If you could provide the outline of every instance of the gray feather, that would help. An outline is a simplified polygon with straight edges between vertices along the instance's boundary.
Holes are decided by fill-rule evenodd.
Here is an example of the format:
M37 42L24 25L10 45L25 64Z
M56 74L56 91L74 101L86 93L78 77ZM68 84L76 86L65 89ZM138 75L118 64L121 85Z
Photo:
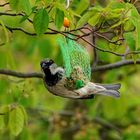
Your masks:
M120 92L118 90L120 89L121 85L122 84L117 83L119 84L96 84L102 86L105 88L106 88L106 90L101 92L95 93L97 94L109 96L117 98L120 97Z
M110 90L119 90L121 86L121 84L119 83L115 84L96 84L102 86L107 89Z
M115 90L106 90L102 92L98 92L97 94L109 96L117 98L121 97L120 96L120 92Z

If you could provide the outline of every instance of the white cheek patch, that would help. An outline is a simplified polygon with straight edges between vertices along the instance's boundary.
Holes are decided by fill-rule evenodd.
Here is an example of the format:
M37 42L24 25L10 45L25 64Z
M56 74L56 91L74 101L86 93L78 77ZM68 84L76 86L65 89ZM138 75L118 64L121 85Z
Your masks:
M58 72L62 74L64 74L64 69L60 67L58 67L55 65L56 66L52 65L51 64L50 69L51 73L54 75Z

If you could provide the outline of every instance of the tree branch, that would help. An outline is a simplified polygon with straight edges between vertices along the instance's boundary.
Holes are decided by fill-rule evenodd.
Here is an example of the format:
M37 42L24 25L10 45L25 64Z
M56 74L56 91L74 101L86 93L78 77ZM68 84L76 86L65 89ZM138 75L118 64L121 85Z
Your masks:
M116 126L113 124L99 117L96 117L92 119L93 123L97 123L104 127L106 127L106 128L115 130L120 133L121 133L120 129Z
M104 71L109 70L115 69L118 68L125 66L137 64L140 64L140 60L138 60L135 62L132 60L124 60L111 64L109 64L101 66L97 66L94 68L92 68L92 72ZM13 70L4 69L0 69L0 74L4 75L15 76L13 77L24 78L43 78L43 74L38 72L22 73L24 72L17 72Z
M135 63L134 60L124 60L111 64L104 65L102 66L98 66L92 69L93 72L101 71L110 70L118 68L129 65L140 64L140 60L137 60Z
M100 37L105 39L106 40L110 43L117 45L121 45L122 44L117 42L122 41L125 39L123 38L121 38L115 41L110 40L110 39L103 35L99 33L95 32L96 35Z
M1 4L0 7L3 7L9 4L9 2L3 4Z
M43 78L43 74L41 73L34 72L30 73L26 73L18 72L11 70L4 69L0 69L0 74L12 76L20 78Z

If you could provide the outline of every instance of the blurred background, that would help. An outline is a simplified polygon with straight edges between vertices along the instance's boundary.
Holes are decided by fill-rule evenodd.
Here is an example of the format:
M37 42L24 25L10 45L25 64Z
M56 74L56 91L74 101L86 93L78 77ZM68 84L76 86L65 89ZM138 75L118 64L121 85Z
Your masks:
M120 90L121 96L118 100L110 97L101 96L97 96L93 99L89 100L74 100L58 97L50 94L44 86L41 78L18 78L5 75L0 75L0 110L3 111L6 107L18 105L23 108L25 112L24 117L24 122L27 118L27 122L22 128L22 124L18 123L22 120L22 115L16 115L10 119L15 117L19 121L11 120L12 124L6 123L8 114L0 114L0 139L3 140L72 140L140 140L140 117L139 119L140 110L140 68L138 64L131 65L122 67L115 69L104 71L97 71L92 73L92 81L102 83L121 83L122 86ZM63 60L56 38L60 35L51 35L47 34L39 36L34 36L28 35L20 31L8 30L3 25L14 28L17 27L24 28L24 30L31 32L35 32L32 23L25 21L20 23L22 16L5 16L0 14L0 65L0 69L6 69L15 71L28 73L29 72L41 72L40 67L40 61L45 58L52 58L59 65L63 66ZM121 60L122 58L109 53L98 52L98 59L104 64L110 64ZM86 47L89 52L91 59L91 67L93 63L94 53L93 48L82 41L79 41L82 45ZM97 38L96 42L98 46L103 48L109 45L105 40ZM19 13L17 12L10 11L9 5L0 6L0 12L11 13ZM77 5L75 8L81 7L80 2L86 2L83 0L73 0ZM100 1L96 1L100 5L104 6L111 1ZM93 38L92 35L85 38L92 42ZM0 5L8 1L1 0ZM55 29L54 25L50 23L49 26ZM88 4L94 5L95 1L92 1ZM35 1L31 0L31 4L33 5ZM17 135L19 129L22 131ZM65 30L63 26L61 30ZM18 128L14 124L18 124ZM135 59L139 57L138 54ZM31 14L30 18L32 18Z

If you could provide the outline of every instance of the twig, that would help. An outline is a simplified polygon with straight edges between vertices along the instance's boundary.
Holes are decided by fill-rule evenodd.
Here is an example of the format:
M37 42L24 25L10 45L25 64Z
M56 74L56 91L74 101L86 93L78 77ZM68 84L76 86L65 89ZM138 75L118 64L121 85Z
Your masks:
M1 43L0 46L4 46L5 44L6 43Z
M0 115L5 115L5 113L0 113Z
M19 27L10 27L5 25L5 26L9 31L13 33L13 31L20 31L28 35L34 36L38 35L36 33L32 33L28 32L25 30ZM48 32L48 34L49 34L49 33Z
M117 56L124 56L124 54L121 54L107 50L101 49L103 48L96 47L96 46L85 39L84 38L80 38L83 40L88 44L100 51L104 52L111 53Z
M9 2L3 4L1 4L0 7L3 7L9 4Z
M0 12L0 16L22 16L22 17L26 15L22 13L12 13ZM33 23L33 21L29 18L27 16L27 20L31 23Z
M125 39L123 38L121 38L115 41L113 41L107 38L107 37L96 32L95 33L96 35L100 37L105 39L106 40L110 43L118 45L119 45L121 44L117 42L122 41Z
M0 12L0 16L5 16L3 15L8 16L24 16L20 13L12 13Z
M16 31L20 31L28 35L32 36L36 36L37 34L36 33L32 33L25 30L19 27L10 27L6 25L4 26L11 32ZM59 34L56 32L46 32L43 34ZM1 27L1 23L0 25Z
M91 120L95 123L97 123L104 127L111 129L113 129L119 132L120 133L121 133L120 129L111 123L105 120L98 117L95 117L95 118Z

